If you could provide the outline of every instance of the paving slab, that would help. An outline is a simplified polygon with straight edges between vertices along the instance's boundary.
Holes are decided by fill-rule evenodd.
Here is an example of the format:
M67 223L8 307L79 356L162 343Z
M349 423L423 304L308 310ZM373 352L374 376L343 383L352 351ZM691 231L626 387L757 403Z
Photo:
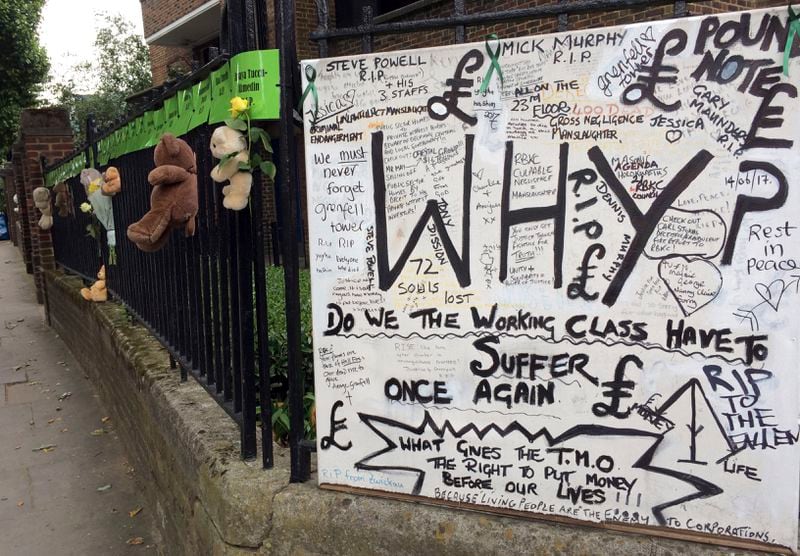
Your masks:
M27 275L18 252L9 242L0 242L0 261L13 261L0 266L0 532L0 556L21 554L33 556L72 555L84 556L145 553L169 553L160 544L154 521L157 509L147 507L135 470L129 465L125 450L93 387L61 340L45 323L43 308L36 303L32 276ZM143 543L132 545L127 541L141 536Z

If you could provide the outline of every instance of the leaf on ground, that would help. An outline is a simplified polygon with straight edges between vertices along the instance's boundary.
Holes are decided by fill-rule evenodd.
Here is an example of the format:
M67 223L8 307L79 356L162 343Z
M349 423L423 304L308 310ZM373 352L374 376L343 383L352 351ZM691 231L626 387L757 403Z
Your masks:
M64 428L59 431L62 433L68 432L69 429L68 428Z
M142 507L138 507L128 512L130 517L132 518L139 514L143 509Z
M39 452L37 451L48 452L54 450L57 446L58 445L52 444L46 444L48 445L43 445L37 448L32 449L33 452Z
M52 418L47 421L47 424L53 424L53 423L61 420L61 418L59 417L55 418Z
M100 436L104 434L107 434L108 431L102 428L98 429L96 429L90 432L90 435L95 436Z
M96 489L99 492L104 492L109 490L113 487L112 486L111 484L107 484L102 486L101 486Z
M70 397L71 397L72 393L70 392L65 392L58 397L58 401L62 401Z
M15 450L17 450L21 449L22 446L20 445L18 446L17 447L16 445Z
M110 419L110 417L103 417L101 420L102 423L107 423Z
M131 545L140 545L144 543L144 539L141 537L132 537L126 541L126 544Z

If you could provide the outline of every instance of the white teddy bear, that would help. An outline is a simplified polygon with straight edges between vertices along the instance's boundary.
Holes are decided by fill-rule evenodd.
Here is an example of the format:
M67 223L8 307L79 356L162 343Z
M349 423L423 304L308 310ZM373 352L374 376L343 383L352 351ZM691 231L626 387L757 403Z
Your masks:
M42 216L38 222L38 227L42 230L48 230L52 227L53 223L52 211L50 201L50 191L44 187L38 187L34 189L32 194L35 207L40 211Z
M212 134L210 147L213 158L220 159L232 153L238 153L222 164L217 164L212 170L210 176L216 182L231 181L222 190L224 207L233 210L241 210L247 206L252 183L252 176L250 172L239 170L239 164L249 162L249 152L244 134L227 126L220 126Z

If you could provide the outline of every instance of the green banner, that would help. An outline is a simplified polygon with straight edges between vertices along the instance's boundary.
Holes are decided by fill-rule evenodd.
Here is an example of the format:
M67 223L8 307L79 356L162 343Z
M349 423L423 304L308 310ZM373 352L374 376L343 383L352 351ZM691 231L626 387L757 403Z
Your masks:
M279 93L279 53L276 49L240 53L207 78L165 100L163 108L147 112L112 133L97 143L98 160L92 161L93 165L102 166L123 155L156 145L165 131L180 136L206 123L215 124L231 117L230 100L237 96L248 100L250 118L255 120L278 119L280 110ZM86 155L82 153L47 173L45 183L49 186L78 175L86 165Z
M119 156L119 147L120 135L119 128L109 135L108 139L109 147L109 161L113 160Z
M146 145L146 147L149 147L157 145L164 131L165 115L164 106L151 112L152 118L151 128Z
M175 125L178 119L179 115L178 100L177 96L173 96L164 100L163 110L164 114L164 123L162 129L163 133L169 132L176 136L181 135L175 131Z
M124 126L117 130L116 135L115 150L115 154L114 159L128 153L125 149L127 137L128 127Z
M249 101L251 107L249 114L251 119L278 119L280 108L279 67L279 51L275 49L244 52L236 55L230 61L233 84L231 97L238 96ZM231 107L228 102L226 109Z
M97 147L98 156L97 165L101 166L107 164L109 157L109 142L107 137L98 142Z
M193 115L192 89L186 89L178 92L176 96L177 112L177 117L173 123L173 133L177 136L183 135L187 132L190 121Z
M148 142L153 132L153 111L148 111L143 113L141 117L141 126L139 140L140 149L148 147Z
M225 65L211 73L210 77L211 83L211 101L210 112L208 118L208 123L212 124L221 122L225 119L230 117L230 100L233 96L232 91L231 68L228 62Z
M143 149L147 138L145 130L145 116L143 114L133 121L134 130L133 128L133 136L131 142L131 152L134 152Z
M187 131L190 131L208 122L209 113L211 102L211 78L208 78L192 86L192 98L193 114L189 121Z
M131 147L133 136L134 129L133 122L129 122L124 128L124 138L123 142L122 147L123 154L127 154L134 151Z

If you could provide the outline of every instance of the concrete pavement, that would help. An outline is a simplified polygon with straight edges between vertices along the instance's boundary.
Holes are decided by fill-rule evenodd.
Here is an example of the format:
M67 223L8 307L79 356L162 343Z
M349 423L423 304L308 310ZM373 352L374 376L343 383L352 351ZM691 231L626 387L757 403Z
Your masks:
M0 243L0 556L109 555L158 552L158 541L154 524L155 508L148 508L137 484L136 471L127 462L125 451L92 386L61 340L45 323L43 307L36 303L32 276L27 275L18 250L7 240Z

